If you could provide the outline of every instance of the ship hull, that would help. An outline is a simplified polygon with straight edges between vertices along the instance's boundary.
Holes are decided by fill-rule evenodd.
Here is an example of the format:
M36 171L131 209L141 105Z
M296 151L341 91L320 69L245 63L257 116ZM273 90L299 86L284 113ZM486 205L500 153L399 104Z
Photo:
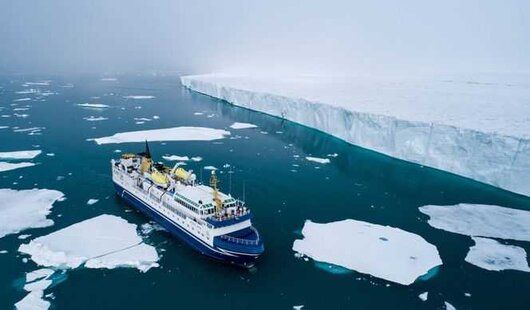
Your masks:
M143 213L165 228L169 232L176 237L184 242L192 248L202 254L213 259L228 263L246 267L252 267L259 255L254 253L236 253L232 251L228 251L221 248L211 246L197 238L175 223L131 193L115 182L113 182L117 195L124 199L129 205L135 208Z

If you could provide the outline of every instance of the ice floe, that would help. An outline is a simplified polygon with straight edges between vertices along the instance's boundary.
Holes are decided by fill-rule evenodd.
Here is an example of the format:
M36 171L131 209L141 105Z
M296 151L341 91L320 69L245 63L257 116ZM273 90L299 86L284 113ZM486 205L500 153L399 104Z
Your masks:
M98 202L100 200L96 199L90 199L87 201L87 205L92 205Z
M256 128L259 126L253 125L255 124L245 123L236 122L231 125L230 124L230 128L235 129L245 129L252 128Z
M493 271L510 270L516 270L530 272L530 268L528 265L526 252L523 248L511 245L505 245L491 239L478 237L473 237L475 245L471 247L465 259L467 262L484 269Z
M81 104L77 104L78 106L87 108L91 108L100 109L107 108L110 106L103 104L85 103Z
M213 166L206 166L202 168L205 170L217 170L217 168Z
M13 102L17 102L30 101L33 99L31 98L19 98L21 99L17 99L13 100Z
M4 162L0 162L0 172L9 171L21 168L30 167L35 165L34 163L28 162L12 163Z
M423 301L426 301L428 298L428 292L426 292L419 294L418 297L419 298Z
M168 161L188 161L190 157L186 156L170 155L172 156L162 156L162 158Z
M306 221L302 230L303 239L295 240L292 247L294 251L310 257L316 261L333 264L390 281L406 285L413 283L417 278L428 273L433 268L442 264L437 248L426 241L420 236L394 227L384 226L356 220L347 219L340 221L322 224Z
M492 205L470 204L463 204L443 206L435 205L429 205L418 208L423 213L431 217L428 221L429 225L436 228L451 232L470 236L489 237L514 240L530 241L530 211L520 210Z
M100 117L91 116L83 118L84 120L89 121L99 121L108 120L108 118L104 117Z
M45 189L15 190L10 189L0 189L0 223L0 238L10 234L17 233L29 228L36 228L45 227L53 225L53 220L45 218L50 212L54 202L60 199L64 196L60 191Z
M453 305L446 301L444 302L445 308L447 310L456 310L456 309Z
M156 98L155 96L147 95L128 95L130 96L126 96L122 97L125 99L142 100L148 99L152 99Z
M88 268L99 268L134 267L143 272L158 266L157 262L159 258L155 248L144 243L142 239L137 233L137 226L117 216L104 214L69 226L49 234L32 240L27 244L23 244L19 247L19 251L29 255L34 262L41 266L52 267L64 269L76 268L82 265Z
M25 151L21 151L5 152L0 152L0 159L31 159L41 154L41 150L29 150Z
M43 291L33 291L27 295L21 300L15 304L16 309L21 310L45 310L49 308L50 304L50 302L43 299Z
M326 158L311 157L307 156L309 157L306 157L306 160L319 163L322 164L326 164L330 163L330 159Z
M117 81L117 78L107 77L105 78L101 78L100 81Z
M87 139L95 141L98 144L123 143L132 142L157 141L208 141L222 139L231 134L229 132L224 130L202 127L172 127L174 128L155 129L151 130L137 131L118 133L111 136L92 139Z
M197 162L203 161L201 160L204 158L197 156L195 157L191 157L191 160Z

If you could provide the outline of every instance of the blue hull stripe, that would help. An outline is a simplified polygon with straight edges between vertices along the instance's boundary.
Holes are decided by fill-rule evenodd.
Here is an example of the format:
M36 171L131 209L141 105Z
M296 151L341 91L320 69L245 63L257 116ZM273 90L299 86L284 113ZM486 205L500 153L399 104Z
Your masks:
M192 235L179 225L159 212L125 189L118 184L114 182L115 189L118 195L131 204L131 205L144 213L160 224L172 234L188 244L197 251L212 258L240 265L247 265L252 264L256 260L257 256L250 255L242 253L239 256L234 253L230 253L220 248L214 248L207 244L203 241Z

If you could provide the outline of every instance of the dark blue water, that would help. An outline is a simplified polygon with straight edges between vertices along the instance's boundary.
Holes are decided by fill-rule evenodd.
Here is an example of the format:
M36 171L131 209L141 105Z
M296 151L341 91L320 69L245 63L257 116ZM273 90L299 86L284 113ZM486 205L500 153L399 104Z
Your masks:
M134 269L120 268L111 270L78 268L70 271L45 293L53 293L52 309L150 309L154 308L289 309L294 305L305 305L306 309L422 308L439 309L446 300L460 309L527 308L530 303L530 274L516 271L493 272L484 270L463 261L472 243L471 238L434 229L427 224L427 217L418 211L418 207L429 204L481 203L530 210L530 199L453 175L397 160L350 145L320 132L273 117L239 108L209 97L191 92L181 87L176 76L134 76L119 76L116 82L102 81L96 76L73 77L53 76L5 76L0 78L0 114L13 114L13 99L27 96L14 94L26 80L51 79L51 85L37 88L59 92L40 101L19 102L18 106L31 105L27 118L0 118L0 126L45 127L40 135L13 132L12 128L0 130L0 151L42 149L44 153L55 153L54 157L42 155L36 158L37 166L0 173L0 188L26 189L35 187L61 190L68 200L56 203L50 216L55 222L55 226L24 231L34 238L103 213L118 215L135 224L148 222L145 217L127 207L113 192L108 161L117 155L114 150L141 151L142 143L98 145L85 139L111 135L118 132L179 126L202 126L224 129L236 121L257 124L258 130L232 130L232 138L213 142L153 142L150 146L154 157L172 154L204 157L203 162L187 164L198 172L203 165L221 167L227 163L234 166L231 183L226 169L221 169L221 188L241 197L245 182L246 200L255 213L254 223L266 240L266 252L253 269L245 270L217 263L199 255L164 231L153 232L146 241L161 253L160 267L141 273ZM394 226L418 234L437 247L444 264L428 279L404 286L339 268L332 268L295 258L291 247L306 219L323 223L347 218ZM8 250L8 254L0 254L0 309L9 309L26 295L19 286L24 273L38 268L32 261L24 263L16 248L25 241L10 235L0 239L0 250ZM304 160L305 156L323 157L333 153L339 154L326 166ZM101 103L112 106L102 111L79 108L76 104L85 102ZM154 100L125 100L124 95L154 95ZM82 119L89 116L108 116L108 121L89 122ZM161 116L144 124L135 124L134 118ZM429 300L423 303L417 295L429 290ZM530 252L529 243L520 242L515 244ZM90 198L100 199L98 203L90 206L85 203ZM73 88L60 87L68 83L74 84ZM205 112L201 117L193 113Z

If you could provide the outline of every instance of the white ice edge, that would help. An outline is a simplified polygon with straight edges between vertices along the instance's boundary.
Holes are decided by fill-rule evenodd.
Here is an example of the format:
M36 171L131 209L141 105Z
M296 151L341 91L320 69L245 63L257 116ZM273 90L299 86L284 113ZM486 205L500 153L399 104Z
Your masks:
M229 132L224 130L202 127L175 127L169 128L148 130L117 133L111 136L92 139L88 139L89 141L93 140L98 144L123 143L131 142L156 141L209 141L222 139L231 134Z
M452 79L450 83L434 79L402 80L391 80L355 79L351 82L340 79L321 79L301 78L265 79L214 74L214 75L181 76L182 85L195 91L224 100L233 104L279 117L317 129L359 146L401 159L451 172L518 193L530 196L530 182L526 181L530 171L530 123L525 117L530 114L530 106L521 98L529 97L528 89L518 84L508 88L501 84L460 83Z
M293 250L320 262L330 263L386 280L405 285L411 284L419 277L425 274L433 268L442 264L437 248L426 241L420 236L397 228L348 219L340 221L323 224L314 223L310 221L306 221L302 230L304 238L293 242Z

